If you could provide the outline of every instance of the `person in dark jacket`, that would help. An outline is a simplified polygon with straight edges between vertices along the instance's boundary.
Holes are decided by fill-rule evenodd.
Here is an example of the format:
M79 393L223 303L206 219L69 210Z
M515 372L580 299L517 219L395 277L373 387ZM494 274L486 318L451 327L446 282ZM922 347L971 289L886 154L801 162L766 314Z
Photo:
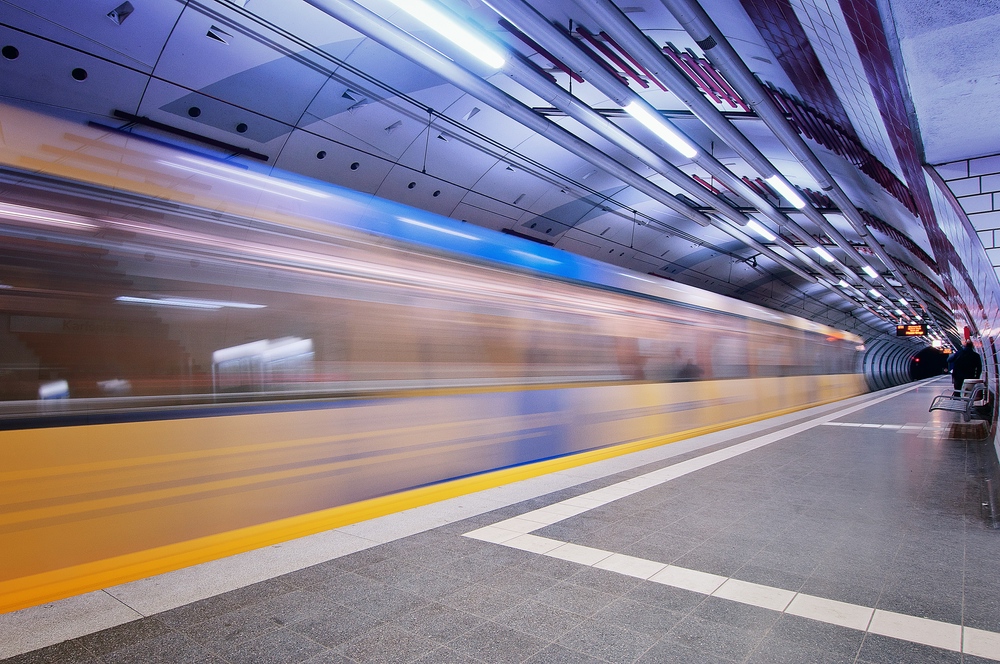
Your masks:
M961 390L963 384L966 379L977 378L981 375L982 365L980 356L976 352L971 341L967 341L965 345L955 356L953 363L952 374L954 389L957 391Z

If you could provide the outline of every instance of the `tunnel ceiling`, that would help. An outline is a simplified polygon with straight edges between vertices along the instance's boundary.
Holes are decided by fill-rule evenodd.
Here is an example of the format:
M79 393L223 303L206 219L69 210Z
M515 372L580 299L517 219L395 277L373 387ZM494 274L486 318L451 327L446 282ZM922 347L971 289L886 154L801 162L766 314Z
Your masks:
M6 101L235 158L255 168L296 172L657 276L682 282L872 336L886 334L901 317L953 328L954 318L926 222L911 190L924 145L933 160L997 152L1000 135L981 107L992 108L997 86L938 85L947 62L959 76L993 75L987 38L968 45L962 33L970 25L987 35L997 18L947 11L947 22L932 21L918 0L895 0L879 8L872 0L714 0L703 5L721 34L711 40L681 25L689 9L682 0L547 0L526 4L518 0L444 0L435 5L491 40L507 62L497 69L471 56L438 32L388 0L99 1L1 0L0 5L0 94ZM623 108L634 101L672 125L697 155L691 157L665 142ZM799 210L766 179L776 173L796 187L808 208ZM816 163L807 165L776 121L806 146ZM817 175L816 164L835 183L842 199ZM888 107L895 89L903 112ZM740 84L739 70L758 82ZM717 55L731 45L735 58Z

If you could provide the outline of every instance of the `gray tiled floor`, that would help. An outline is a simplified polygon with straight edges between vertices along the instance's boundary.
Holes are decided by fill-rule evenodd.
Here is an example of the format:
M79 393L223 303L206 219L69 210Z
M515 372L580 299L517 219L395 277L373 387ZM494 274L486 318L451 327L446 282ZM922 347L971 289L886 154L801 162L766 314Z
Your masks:
M710 596L461 536L465 532L694 457L702 451L618 474L406 538L5 661L10 663L225 662L436 662L754 662L974 662L986 660ZM989 530L981 512L978 455L983 442L945 439L918 431L820 426L537 530L534 534L793 591L991 631L1000 630L1000 533ZM925 409L940 385L919 389L844 417L844 422L925 423L934 418Z

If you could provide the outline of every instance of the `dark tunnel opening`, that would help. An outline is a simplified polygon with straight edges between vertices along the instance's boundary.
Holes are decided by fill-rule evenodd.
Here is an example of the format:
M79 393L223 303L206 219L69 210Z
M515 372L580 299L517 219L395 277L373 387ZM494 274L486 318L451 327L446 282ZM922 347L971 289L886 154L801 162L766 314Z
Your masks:
M909 371L911 380L920 380L940 375L947 372L947 354L938 349L928 346L918 352L911 358Z

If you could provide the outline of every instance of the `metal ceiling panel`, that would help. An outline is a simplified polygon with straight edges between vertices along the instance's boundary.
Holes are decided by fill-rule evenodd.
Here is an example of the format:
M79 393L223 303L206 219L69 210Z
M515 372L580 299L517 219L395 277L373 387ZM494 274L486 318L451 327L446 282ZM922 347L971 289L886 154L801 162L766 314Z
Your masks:
M559 248L572 253L589 257L598 260L604 260L602 246L590 237L578 234L573 234L573 229L562 236L559 240Z
M369 153L357 150L343 144L332 142L309 132L295 129L288 138L275 162L275 167L288 171L302 174L362 192L374 194L379 188L392 167L392 162L372 157Z
M11 100L37 103L55 108L93 114L106 119L114 108L136 109L148 79L146 75L106 60L89 55L0 25L0 45L17 48L17 58L0 57L0 95Z
M146 89L138 114L167 125L266 155L273 162L292 127L252 112L162 81L154 77Z
M552 187L544 191L533 204L533 210L540 210L539 214L569 226L576 226L600 201L595 197L575 195L565 188Z
M638 226L629 219L623 219L620 214L609 213L600 206L596 206L589 209L585 215L572 225L575 232L587 235L592 238L594 242L609 242L619 245L629 246L634 244L635 234Z
M338 128L352 136L369 151L394 161L398 160L417 138L425 135L426 121L422 122L413 117L408 108L402 111L392 99L381 102L369 104L351 113L342 114L336 118L335 123Z
M281 35L289 39L316 47L337 59L346 58L362 39L357 32L305 2L291 2L284 0L193 0L189 5L207 14L218 12L255 32L266 33L276 39ZM301 51L300 56L319 62L325 61L322 57Z
M259 114L291 125L295 124L326 80L327 73L276 50L263 39L240 30L234 25L190 8L181 15L154 72L157 77L233 105L254 110ZM288 48L297 49L296 44L284 43Z
M467 193L465 189L431 178L420 180L420 186L411 191L407 190L406 199L410 204L419 203L420 208L440 215L456 218L456 208L460 205L463 198Z
M491 210L471 204L467 201L463 201L457 205L451 216L456 219L499 231L510 228L514 222L512 218Z
M0 22L10 24L50 40L147 73L151 71L185 3L174 0L163 0L132 3L134 11L114 11L124 5L124 0L111 0L104 2L54 2L50 0L3 0L0 4Z
M482 176L497 164L496 147L478 144L475 139L438 129L437 125L432 125L430 136L425 133L414 142L403 161L408 164L421 164L423 155L426 154L426 169L427 173L465 189L471 189Z
M503 217L508 220L505 226L507 228L511 228L515 226L522 215L522 210L498 198L494 195L484 194L474 191L469 191L463 199L463 203L467 205L494 213Z
M502 161L497 163L486 173L479 180L474 187L474 191L497 198L524 211L531 210L537 214L541 214L546 211L532 205L545 191L554 186L549 182L542 180L519 166Z
M423 207L422 203L425 203L439 197L440 193L435 197L434 192L442 192L444 184L439 179L407 167L396 165L389 170L376 192L378 196L416 207Z
M442 86L448 83L422 67L369 39L365 39L355 47L345 61L350 66L365 73L365 77L357 79L361 86L371 89L375 80L382 91L373 90L379 99L388 96L410 94L416 91ZM356 75L345 69L336 71L336 76L351 86Z

